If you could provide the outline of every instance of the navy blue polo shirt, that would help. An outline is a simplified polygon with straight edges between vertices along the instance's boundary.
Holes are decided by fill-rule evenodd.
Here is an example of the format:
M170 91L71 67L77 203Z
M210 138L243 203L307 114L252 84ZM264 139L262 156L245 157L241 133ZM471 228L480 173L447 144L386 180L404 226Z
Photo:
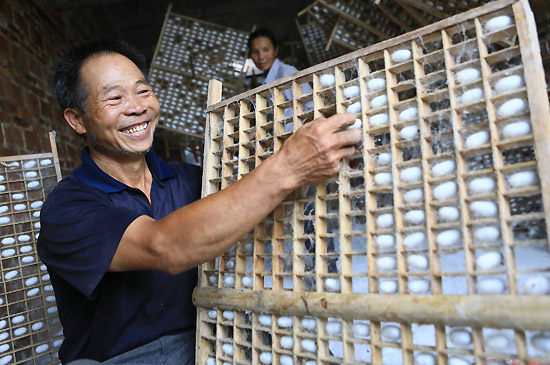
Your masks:
M153 178L151 190L151 204L143 193L114 179L101 170L90 157L89 151L86 147L82 154L82 165L61 181L49 195L41 211L41 230L38 242L38 252L41 259L47 266L55 292L59 314L64 330L65 339L59 351L60 360L65 363L82 357L102 361L147 343L163 335L194 328L196 311L192 303L192 292L197 282L197 270L193 269L177 275L171 275L162 271L142 270L119 272L106 272L124 232L131 222L141 215L147 215L157 220L176 210L200 198L201 182L201 167L184 163L165 163L152 150L145 156Z

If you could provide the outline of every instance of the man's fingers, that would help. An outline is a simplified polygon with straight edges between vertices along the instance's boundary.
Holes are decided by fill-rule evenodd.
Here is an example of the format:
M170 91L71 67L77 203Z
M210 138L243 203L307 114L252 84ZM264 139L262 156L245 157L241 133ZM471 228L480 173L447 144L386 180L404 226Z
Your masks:
M343 131L335 134L335 138L337 138L337 144L340 146L351 146L355 145L360 144L362 137L362 129L356 128L345 130Z

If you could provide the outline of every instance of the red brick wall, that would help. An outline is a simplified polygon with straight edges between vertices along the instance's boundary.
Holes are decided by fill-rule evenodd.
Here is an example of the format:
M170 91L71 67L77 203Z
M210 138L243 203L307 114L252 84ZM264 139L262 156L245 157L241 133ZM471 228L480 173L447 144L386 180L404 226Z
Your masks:
M57 145L63 177L79 164L80 154L83 142L66 123L50 91L51 79L51 65L64 48L86 38L86 27L77 27L72 24L79 24L78 19L66 20L72 15L51 9L40 0L0 0L0 156L7 156L51 151L48 136L48 131L57 131Z

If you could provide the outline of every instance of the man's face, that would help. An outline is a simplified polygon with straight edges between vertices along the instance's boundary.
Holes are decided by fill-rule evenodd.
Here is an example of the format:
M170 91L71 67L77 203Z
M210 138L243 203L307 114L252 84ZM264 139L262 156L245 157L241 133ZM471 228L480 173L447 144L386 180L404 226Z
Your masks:
M112 158L142 155L150 149L153 141L153 134L159 119L160 105L150 86L137 66L127 58L119 54L108 54L94 57L85 62L81 70L82 81L89 91L83 123L86 129L87 141L91 149Z

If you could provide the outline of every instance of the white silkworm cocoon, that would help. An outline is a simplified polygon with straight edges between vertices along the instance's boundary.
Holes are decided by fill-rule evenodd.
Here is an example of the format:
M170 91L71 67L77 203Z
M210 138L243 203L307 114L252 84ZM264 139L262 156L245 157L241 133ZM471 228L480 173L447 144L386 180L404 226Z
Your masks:
M251 288L253 285L253 281L252 277L248 276L244 276L242 279L242 285L247 288Z
M272 317L269 315L261 315L257 317L260 324L261 325L266 327L270 327L272 324Z
M42 281L49 281L50 279L50 275L48 274L42 276Z
M379 248L393 248L395 245L395 239L393 235L378 235L376 238L376 243Z
M3 239L2 239L1 243L4 245L6 245L13 244L15 241L16 240L12 237L7 237Z
M379 284L379 288L381 293L386 294L393 294L397 292L398 286L397 281L393 280L387 280L385 281L381 281Z
M253 243L249 242L244 245L244 252L247 254L251 254L253 253L254 245Z
M420 180L422 177L422 171L420 167L419 167L413 166L415 167L404 168L406 169L401 170L401 179L404 181L408 182Z
M416 107L411 107L404 110L399 113L399 119L402 120L408 120L417 117L418 113L418 108Z
M15 336L19 336L25 333L26 332L26 328L22 327L15 330L14 333ZM0 334L0 341L2 341L9 337L9 335L7 332L3 332L1 333ZM22 328L25 331L21 331Z
M422 353L418 353L415 357L415 365L435 365L436 363L436 356L430 353L426 353L420 352Z
M523 86L523 79L521 76L517 75L513 75L505 77L504 77L498 80L495 85L495 89L498 91L502 92L517 89Z
M398 326L394 325L387 325L382 328L381 332L382 336L383 337L387 340L391 341L395 341L399 340L401 336L400 329Z
M233 259L229 260L226 264L226 269L230 270L234 270L235 268L235 261L236 260Z
M9 272L5 274L5 278L6 280L10 280L17 276L20 273L16 270L13 270L9 271Z
M216 365L216 361L214 357L209 357L206 361L206 365Z
M34 288L32 289L27 292L27 296L30 297L35 295L39 293L39 289L38 288Z
M407 261L408 265L414 268L422 270L426 270L429 266L429 262L427 257L423 255L417 254L413 254L415 255L410 255L407 257Z
M539 295L548 294L550 291L550 278L543 276L537 276L527 279L523 285L523 289L525 293L532 295Z
M359 87L354 85L346 88L344 88L343 93L346 98L351 98L356 97L360 95L360 89Z
M513 174L509 176L507 180L510 185L514 188L518 188L530 186L534 185L534 184L536 180L536 176L534 172L532 171L522 171Z
M502 261L502 256L499 252L495 251L491 251L480 255L476 258L476 262L477 268L481 271L487 271L501 265Z
M29 263L34 262L34 257L32 256L26 256L21 259L23 263Z
M4 217L0 217L0 224L6 224L10 222L11 221L10 217L6 217L8 216Z
M360 323L356 323L352 325L352 330L354 337L367 337L369 334L369 326L368 324Z
M506 349L509 348L510 344L511 344L509 338L503 334L497 333L495 333L485 338L485 345L490 349L495 350L499 350L501 351Z
M270 352L262 352L260 355L260 361L265 364L271 364L272 362L272 353Z
M454 173L456 169L456 164L454 160L447 160L439 162L433 165L431 170L433 175L437 177L448 175Z
M17 316L12 319L12 323L15 324L17 324L23 322L25 319L26 318L22 315L18 315L20 316Z
M392 174L387 172L383 172L375 174L374 179L375 183L378 185L382 186L391 184L392 180Z
M9 350L10 346L9 344L2 344L4 345L0 345L0 353L1 353L5 352Z
M462 94L460 98L460 102L464 104L476 101L483 98L484 94L482 89L480 88L476 88L468 90Z
M2 192L6 190L6 187L4 185L0 185L0 192Z
M383 78L376 78L372 79L367 82L367 86L370 91L375 91L380 90L386 87L386 80Z
M438 216L439 216L441 220L448 221L455 221L459 219L460 217L460 213L457 207L448 206L446 207L442 207L438 209Z
M7 212L9 209L10 208L6 205L2 205L4 206L0 206L0 214Z
M280 364L283 365L292 365L294 364L293 357L289 355L284 355L280 356Z
M311 352L316 352L317 350L317 346L315 341L310 339L303 339L301 342L302 347L304 351Z
M476 214L483 217L494 217L498 214L498 210L497 206L494 202L490 201L475 201L470 204L470 209Z
M284 317L279 317L277 321L278 326L282 328L289 328L293 326L293 319L294 318L290 317L282 316Z
M399 135L402 139L407 140L411 140L417 138L419 135L419 127L416 125L411 125L403 128L399 131Z
M479 177L481 178L476 178L470 181L469 186L471 192L475 194L485 193L489 192L493 192L495 190L496 184L494 179L489 177Z
M412 58L412 53L410 50L406 49L402 49L400 50L394 51L391 56L392 60L397 63L399 63L404 62Z
M382 126L387 125L389 121L389 117L387 113L380 113L372 116L369 119L370 124L374 126Z
M454 229L449 229L451 230L445 230L437 234L436 239L437 244L442 247L447 247L455 245L460 241L460 233L459 231Z
M464 329L453 329L450 333L449 338L452 343L457 346L461 347L468 346L472 344L472 336L470 332L468 330Z
M4 257L9 257L14 255L15 254L15 250L13 249L5 249L7 250L3 250L1 256Z
M550 333L546 333L542 332L534 335L531 339L531 343L536 349L545 353L550 353Z
M0 182L1 182L5 180L5 177L2 175L0 175Z
M27 188L32 189L39 187L40 183L37 181L32 181L27 184Z
M31 245L28 245L20 247L20 249L19 249L21 253L27 253L31 251L32 251L32 247Z
M41 201L35 201L31 203L31 208L35 209L40 208L43 204L43 202Z
M321 85L326 87L333 86L335 83L335 76L331 74L326 74L321 76L320 77L320 81Z
M381 95L376 97L371 100L371 106L372 108L376 108L381 107L387 104L388 100L387 95Z
M317 328L317 320L313 318L303 318L301 322L302 326L307 330L311 331L315 331Z
M381 256L376 259L376 265L378 270L380 271L395 270L396 266L396 258L391 256Z
M223 282L224 287L233 287L235 283L235 279L234 275L227 275L227 273L224 277Z
M342 334L342 324L341 322L329 321L326 325L326 331L329 336L338 336Z
M505 292L506 288L504 281L498 278L485 278L487 279L482 279L478 282L477 286L479 294L501 294Z
M378 216L376 220L377 226L381 228L385 228L392 227L394 224L394 219L393 214L389 213L385 213L387 214L382 214Z
M456 74L456 78L459 83L467 82L479 79L481 77L481 73L480 70L473 68L467 68L460 71Z
M405 221L410 223L417 224L421 223L425 221L425 214L423 210L412 210L405 213L404 217Z
M411 294L424 294L429 292L430 288L430 284L429 280L425 279L413 279L408 282L408 292Z
M224 311L222 314L223 317L227 320L233 321L232 320L234 319L234 312L232 311Z
M464 359L457 357L449 357L448 365L471 365L472 362L464 360Z
M391 154L389 153L381 153L377 155L377 161L379 165L384 166L391 164Z
M353 125L347 127L347 129L360 129L362 127L362 123L361 119L356 119L356 120Z
M30 241L31 237L29 235L23 234L25 235L21 235L17 237L18 241L22 242L26 242Z
M12 199L15 200L19 200L24 198L26 196L22 193L16 193L12 195Z
M33 331L37 331L43 328L43 322L38 322L34 323L31 327L31 328Z
M325 281L325 288L327 292L339 292L341 289L340 282L338 279L334 278L327 278Z
M40 211L36 211L34 212L33 213L33 217L35 218L39 218L40 216Z
M423 189L419 188L417 189L413 189L408 191L404 193L403 197L406 203L412 204L413 203L417 203L423 201L424 197Z
M209 277L209 281L211 285L217 285L218 281L218 279L217 275L210 275Z
M222 347L222 351L226 354L230 356L232 356L234 351L233 345L231 344L223 344Z
M9 363L12 359L12 355L7 355L0 358L0 365L5 365Z
M446 200L456 198L457 194L457 184L453 181L450 181L443 183L435 187L433 193L434 193L434 197L438 200Z
M30 171L25 173L25 178L34 178L38 176L37 172L33 171Z
M30 278L25 281L25 285L27 286L31 286L37 283L38 281L38 277L32 277Z
M529 122L525 121L517 121L519 122L514 122L507 125L503 127L502 132L503 136L507 138L512 138L526 135L531 133L531 126Z
M503 16L499 16L489 19L485 25L485 28L489 31L495 31L506 28L512 24L512 20L509 16L505 15L501 15Z
M287 349L292 349L293 345L293 337L291 336L282 336L280 340L281 347Z
M13 206L13 208L15 211L19 211L27 209L27 206L24 204L17 204Z
M519 114L525 111L527 107L526 103L523 99L515 98L507 101L500 106L498 110L497 114L499 118L504 118Z
M5 320L0 320L0 329L4 328L7 324L7 321Z
M480 131L478 132L473 134L467 137L465 142L465 146L468 148L474 148L487 144L489 141L489 133L486 131Z
M484 227L480 227L475 229L474 232L474 237L476 240L485 241L497 241L500 236L500 230L497 228L493 226L488 226Z
M418 248L420 246L426 241L426 236L424 232L414 232L406 235L403 241L403 245L410 249Z
M34 160L28 160L30 161L26 161L23 165L23 168L26 169L32 168L36 166L36 161Z
M217 311L215 310L212 310L208 311L208 317L211 319L216 319L217 317Z
M361 102L355 102L347 107L347 112L349 113L353 113L355 114L360 112L361 110Z

